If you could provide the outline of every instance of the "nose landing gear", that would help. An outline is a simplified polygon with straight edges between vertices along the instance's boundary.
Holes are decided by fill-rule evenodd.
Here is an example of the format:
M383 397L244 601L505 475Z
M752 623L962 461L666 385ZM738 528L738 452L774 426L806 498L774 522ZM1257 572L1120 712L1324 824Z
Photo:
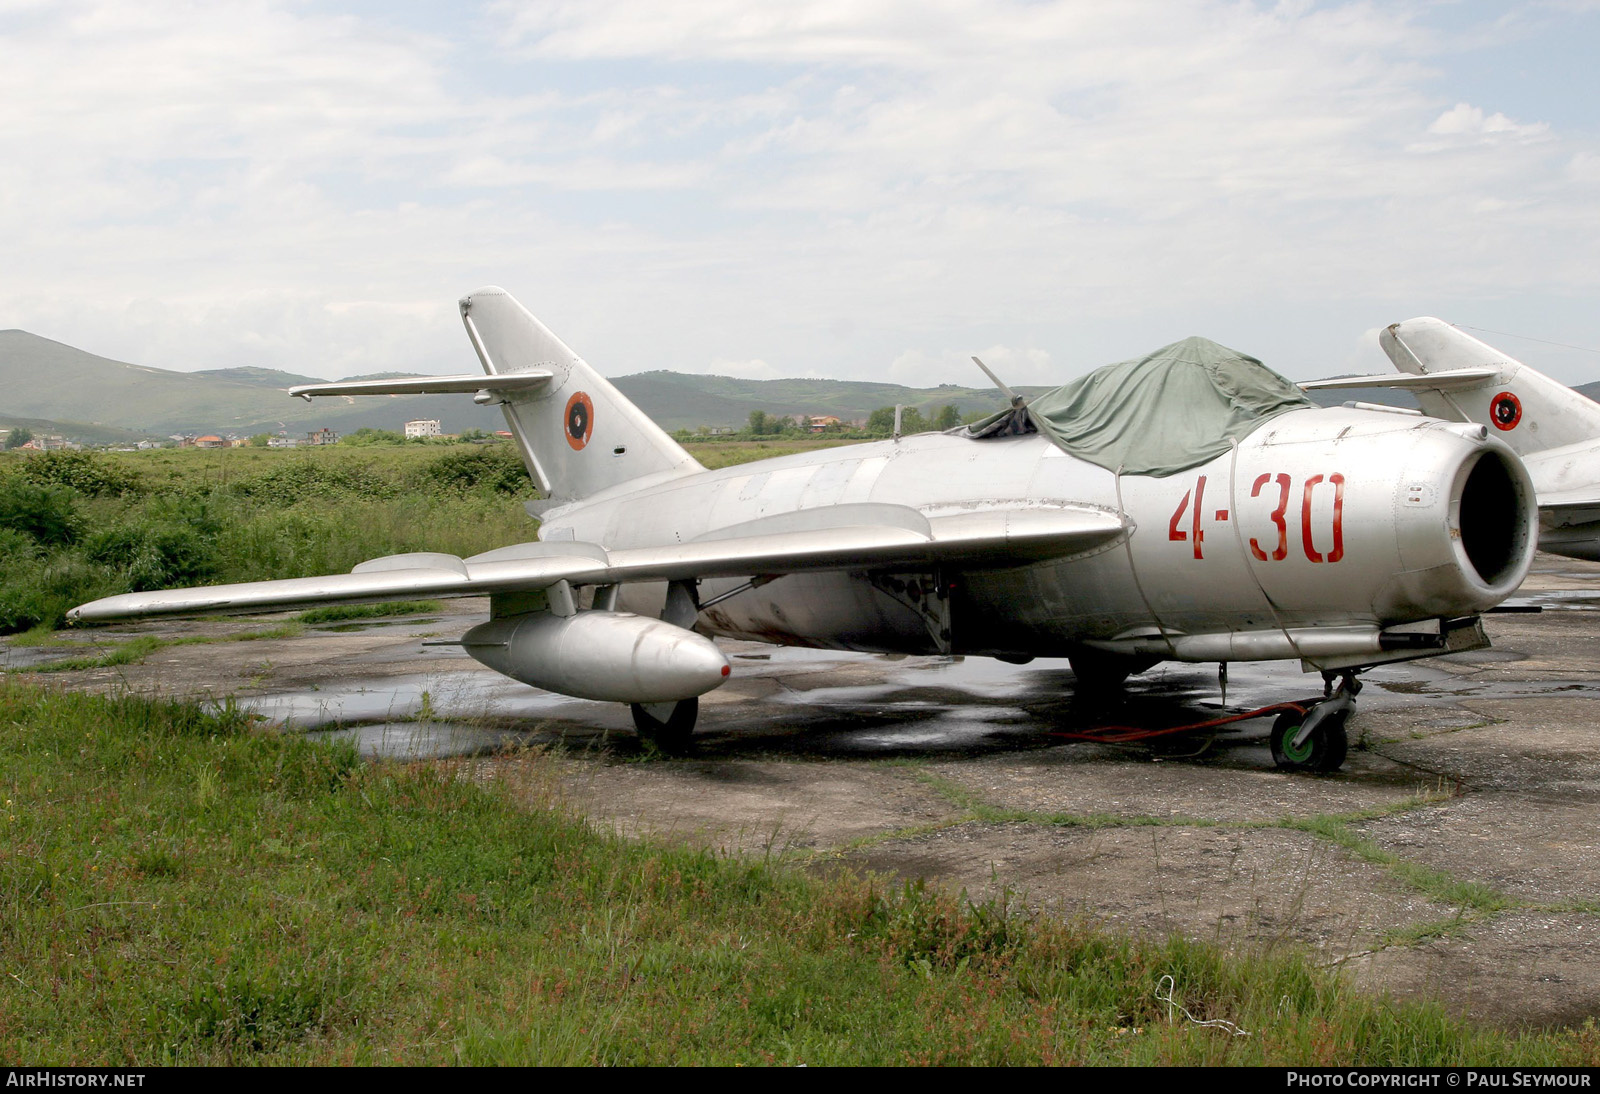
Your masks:
M1287 770L1325 773L1337 770L1345 760L1348 749L1346 723L1354 708L1354 700L1362 686L1353 670L1340 673L1337 689L1333 685L1334 673L1324 673L1326 698L1312 705L1303 713L1289 711L1277 717L1270 735L1271 754L1278 767Z

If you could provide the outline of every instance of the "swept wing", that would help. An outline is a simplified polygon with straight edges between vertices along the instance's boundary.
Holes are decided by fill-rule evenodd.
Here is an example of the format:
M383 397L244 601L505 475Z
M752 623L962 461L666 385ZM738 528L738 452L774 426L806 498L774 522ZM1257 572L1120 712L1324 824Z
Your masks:
M312 604L474 596L545 589L561 581L580 586L781 574L809 571L878 569L939 564L975 568L1003 567L1089 551L1122 536L1127 526L1118 514L1089 508L991 510L930 518L907 506L860 505L861 516L875 523L850 523L852 505L812 511L811 521L829 526L790 531L758 520L741 535L730 529L685 544L617 550L582 542L541 542L518 545L463 559L439 552L389 556L363 563L348 574L117 595L82 605L68 613L73 621L100 621L158 615L267 611Z

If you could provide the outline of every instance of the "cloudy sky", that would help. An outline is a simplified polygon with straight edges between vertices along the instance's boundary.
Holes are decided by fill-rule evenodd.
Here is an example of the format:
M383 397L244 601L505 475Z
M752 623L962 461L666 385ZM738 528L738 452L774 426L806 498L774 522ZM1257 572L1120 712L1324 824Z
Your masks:
M253 365L332 377L383 370L450 372L476 368L454 302L478 284L502 284L599 369L613 375L658 368L759 377L815 375L914 383L978 382L966 355L977 352L1016 382L1051 383L1196 333L1253 353L1292 377L1386 369L1374 332L1410 315L1438 314L1571 383L1600 376L1600 1L1354 3L1053 0L595 0L481 4L0 1L0 327L18 327L112 357L176 370Z

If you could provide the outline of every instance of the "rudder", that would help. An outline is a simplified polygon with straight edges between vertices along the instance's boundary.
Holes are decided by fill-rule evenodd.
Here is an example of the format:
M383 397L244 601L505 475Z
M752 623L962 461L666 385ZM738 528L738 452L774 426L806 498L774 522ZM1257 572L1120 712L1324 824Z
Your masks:
M1424 411L1433 417L1482 423L1521 456L1591 439L1600 434L1600 404L1437 318L1422 317L1391 325L1379 333L1380 345L1398 370L1418 376L1463 368L1490 368L1496 375L1475 385L1444 390L1413 389Z
M459 300L464 325L485 371L493 375L539 369L551 372L550 382L530 391L512 391L495 394L532 476L549 497L558 502L573 501L633 480L657 477L667 479L704 470L696 460L503 289L491 286L473 291Z

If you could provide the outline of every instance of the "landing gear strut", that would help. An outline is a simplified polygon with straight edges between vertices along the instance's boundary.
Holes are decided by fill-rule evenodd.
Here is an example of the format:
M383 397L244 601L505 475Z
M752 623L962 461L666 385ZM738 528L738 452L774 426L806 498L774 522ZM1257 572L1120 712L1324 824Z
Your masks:
M1282 769L1323 773L1337 770L1345 760L1348 749L1346 723L1354 708L1354 699L1362 686L1353 671L1340 674L1338 688L1333 688L1334 673L1324 673L1326 698L1310 706L1304 714L1292 710L1279 716L1271 731L1270 746L1275 763Z
M639 704L631 704L632 717L640 738L653 744L668 755L683 755L691 750L691 736L698 716L698 697L674 702Z

